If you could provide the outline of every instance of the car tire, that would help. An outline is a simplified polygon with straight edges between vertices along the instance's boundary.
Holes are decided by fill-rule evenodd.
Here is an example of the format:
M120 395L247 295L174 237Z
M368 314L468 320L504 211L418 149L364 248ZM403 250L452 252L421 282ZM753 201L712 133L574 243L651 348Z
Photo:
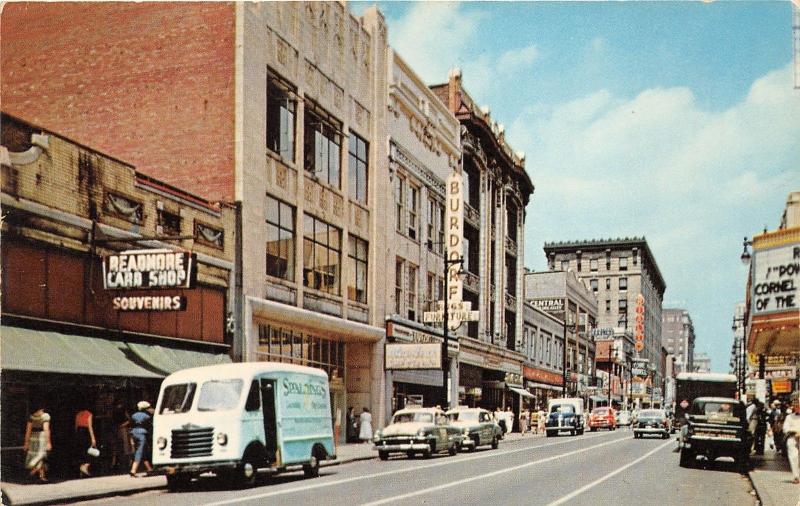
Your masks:
M681 450L680 457L680 466L682 467L689 468L694 467L696 460L696 456L694 452L685 448Z
M411 451L408 451L407 453L407 457L410 459L414 459L416 456L415 452Z
M590 432L595 432L597 429L595 427L591 427L590 430Z
M546 431L546 437L548 437L548 438L553 436L553 433L550 431Z
M586 429L582 428L578 430L577 434L580 436L582 436L584 434L584 430Z
M378 453L379 459L384 461L388 460L389 457L389 453L386 451L379 451Z
M303 471L306 478L315 478L319 476L320 463L316 456L312 455L309 463L303 466Z
M189 486L191 482L191 475L184 473L166 474L167 486L168 492L176 492L186 490Z
M497 449L499 445L499 441L497 437L492 438L491 447L493 449Z
M448 450L448 454L451 456L455 456L458 452L458 447L456 443L453 443Z
M256 482L257 474L257 469L255 460L251 454L245 454L235 473L235 480L238 487L247 488L254 486Z

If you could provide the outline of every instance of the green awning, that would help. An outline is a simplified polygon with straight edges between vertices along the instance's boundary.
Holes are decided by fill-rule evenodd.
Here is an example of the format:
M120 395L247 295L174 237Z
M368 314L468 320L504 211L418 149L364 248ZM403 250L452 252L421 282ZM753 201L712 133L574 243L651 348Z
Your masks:
M100 376L147 378L162 378L171 373L185 368L231 362L228 355L176 349L154 344L143 344L15 327L0 326L0 349L2 370L10 370Z
M149 345L134 343L128 343L129 349L143 361L152 367L163 372L167 375L182 369L209 365L213 365L232 362L230 358L227 354L215 354L195 351L174 349L158 345Z

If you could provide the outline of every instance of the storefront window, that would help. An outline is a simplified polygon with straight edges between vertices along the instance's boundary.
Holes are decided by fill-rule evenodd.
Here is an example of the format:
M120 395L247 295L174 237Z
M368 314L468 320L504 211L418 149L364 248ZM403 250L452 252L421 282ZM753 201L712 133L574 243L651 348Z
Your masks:
M260 360L298 364L323 369L331 376L343 376L344 366L345 347L344 343L289 329L263 324L258 325L259 333L259 341L256 356Z

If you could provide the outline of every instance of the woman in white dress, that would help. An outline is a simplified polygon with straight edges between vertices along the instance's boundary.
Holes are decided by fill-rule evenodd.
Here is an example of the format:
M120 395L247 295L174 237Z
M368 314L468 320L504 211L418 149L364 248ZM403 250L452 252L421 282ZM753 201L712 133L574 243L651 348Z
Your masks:
M360 425L359 437L361 441L365 443L369 443L372 439L372 417L367 407L364 407L359 417Z

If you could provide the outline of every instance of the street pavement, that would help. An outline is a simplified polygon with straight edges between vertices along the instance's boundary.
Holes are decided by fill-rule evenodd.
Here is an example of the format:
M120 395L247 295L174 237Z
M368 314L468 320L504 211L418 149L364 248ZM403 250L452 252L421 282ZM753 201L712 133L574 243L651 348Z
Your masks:
M327 505L436 504L548 505L570 504L661 505L725 504L731 506L759 504L748 478L739 474L732 462L720 461L692 469L680 468L674 440L634 439L628 429L610 432L588 433L582 436L551 438L513 435L502 442L497 450L484 449L451 457L443 455L428 459L395 457L385 462L378 461L367 445L348 445L339 451L340 457L349 453L348 464L323 468L318 479L304 479L301 473L291 473L271 478L263 485L244 490L232 490L211 478L197 484L188 492L170 493L162 488L119 497L97 499L90 504L108 504L112 499L115 506L151 504L224 506L229 505L254 505L268 503L307 506L314 503ZM367 460L353 460L359 456L374 457Z

